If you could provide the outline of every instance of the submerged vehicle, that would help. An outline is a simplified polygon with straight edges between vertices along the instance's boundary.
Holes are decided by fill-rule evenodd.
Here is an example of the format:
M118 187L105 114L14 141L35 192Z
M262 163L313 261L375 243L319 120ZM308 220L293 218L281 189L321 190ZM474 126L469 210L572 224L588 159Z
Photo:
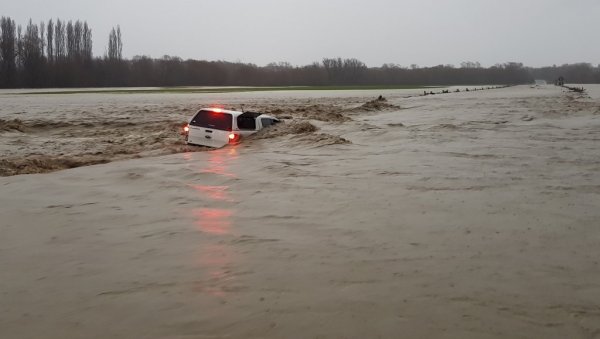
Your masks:
M241 139L255 133L264 128L279 122L279 119L269 115L255 112L245 112L229 110L218 108L201 108L194 116L184 128L184 133L188 144L219 148L229 144L234 144L239 143Z

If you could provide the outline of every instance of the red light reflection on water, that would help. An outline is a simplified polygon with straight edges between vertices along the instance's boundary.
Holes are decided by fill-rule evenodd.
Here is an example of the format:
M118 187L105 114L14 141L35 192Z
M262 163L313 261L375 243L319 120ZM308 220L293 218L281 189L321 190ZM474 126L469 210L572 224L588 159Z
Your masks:
M222 149L211 151L209 157L208 162L208 166L200 172L204 173L209 173L231 177L235 178L237 176L229 171L229 161L236 159L238 154L237 155L236 145L232 145L232 146Z
M234 277L232 269L240 258L236 258L234 249L225 240L232 236L234 210L229 208L234 201L229 192L229 186L221 185L208 185L216 179L218 183L222 183L222 177L231 178L237 177L231 170L231 162L238 158L238 153L235 146L230 146L207 152L197 157L183 157L195 166L199 166L199 173L210 173L216 176L199 176L197 180L201 180L202 184L187 184L199 194L199 208L192 210L194 224L199 231L206 235L198 247L198 251L196 258L202 277L195 288L197 292L220 298L227 298L231 292L231 286L234 282Z
M234 261L234 254L229 246L221 244L211 244L203 248L199 258L199 264L202 268L207 269L208 277L202 282L197 284L195 288L198 292L206 293L212 296L222 298L226 297L228 293L226 286L232 282L233 277L231 273L230 266Z
M201 209L194 210L193 213L196 219L196 223L201 232L212 234L222 235L231 233L231 229L232 223L231 219L233 212L227 209L209 208L199 208Z
M218 201L224 201L231 202L233 201L229 196L228 191L229 186L221 186L199 185L189 185L193 188L198 191L203 195L211 199Z
M227 287L232 283L231 266L234 262L234 251L227 243L221 243L218 239L231 233L233 211L227 209L211 208L201 208L193 211L199 231L218 237L213 239L208 244L201 246L198 258L198 262L199 266L206 276L195 288L199 293L205 293L214 297L225 298L229 294Z

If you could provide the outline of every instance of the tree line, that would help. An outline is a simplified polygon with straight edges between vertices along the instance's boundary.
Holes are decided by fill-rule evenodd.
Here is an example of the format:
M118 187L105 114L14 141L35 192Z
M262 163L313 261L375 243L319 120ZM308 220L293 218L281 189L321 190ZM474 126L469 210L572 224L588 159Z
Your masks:
M393 64L385 64L379 67L368 67L362 61L352 58L325 58L321 61L303 66L294 66L286 62L271 63L265 66L239 62L192 60L185 60L167 55L161 58L151 58L147 56L137 56L125 60L122 55L123 45L120 27L113 28L109 34L106 52L104 56L93 56L92 30L85 21L51 20L37 24L31 21L23 28L8 17L1 17L0 22L0 88L143 86L288 86L361 85L470 85L531 83L535 78L553 82L562 75L569 83L600 83L600 65L596 67L588 63L536 68L526 67L521 63L510 62L483 68L478 62L464 62L458 67L451 65L441 65L432 67L404 66Z
M109 44L107 54L104 58L93 57L93 49L92 30L85 21L50 20L46 23L42 22L38 24L30 20L24 28L9 17L0 17L0 87L5 88L26 87L30 88L41 87L65 87L98 86L97 79L107 71L112 71L111 67L104 69L97 67L101 64L113 65L122 61L122 45L120 28L113 29L109 37Z

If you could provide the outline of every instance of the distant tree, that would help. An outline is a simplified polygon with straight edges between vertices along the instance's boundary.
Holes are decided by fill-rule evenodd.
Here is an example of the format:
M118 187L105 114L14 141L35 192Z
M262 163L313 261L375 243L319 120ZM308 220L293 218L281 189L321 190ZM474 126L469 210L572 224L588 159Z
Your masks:
M83 24L78 20L74 23L73 28L73 42L74 48L75 58L77 62L81 62L83 58Z
M367 67L363 62L359 60L354 58L344 59L343 64L343 77L344 83L349 84L359 84L363 82L367 68Z
M113 27L109 35L108 54L108 60L122 60L122 42L120 26L118 25L116 29Z
M17 28L16 49L16 56L17 72L19 72L22 68L23 62L23 57L24 55L23 50L24 42L22 38L22 26L18 24ZM19 82L16 83L19 84ZM19 75L18 73L16 74Z
M72 22L71 20L67 22L66 29L66 38L67 54L67 58L70 62L76 59L76 47L75 36L74 27Z
M118 60L122 60L122 48L123 48L121 32L120 26L118 24L117 29L117 58Z
M21 55L25 86L30 87L40 87L43 82L42 72L43 70L43 46L39 31L39 27L30 20L21 41Z
M46 43L47 50L46 54L48 62L52 63L54 59L54 24L52 19L51 18L48 22L47 27L47 45Z
M460 68L470 69L474 69L481 68L481 64L478 62L464 61L466 62L461 62L460 66L462 67Z
M55 28L54 40L55 44L54 53L55 53L54 60L57 61L63 61L66 56L66 43L65 24L58 18Z
M84 62L87 64L91 63L93 56L92 49L93 45L92 38L92 32L90 28L88 26L87 22L84 22L83 26L82 43L82 49Z
M322 61L323 66L328 76L329 84L340 84L342 80L343 68L343 60L339 57L337 58L324 58Z
M0 38L0 87L14 87L17 83L17 35L15 22L11 19L7 17L2 17L0 20L0 27L1 31Z
M42 56L45 57L46 37L45 31L46 27L43 21L41 21L39 25L39 30L40 34L39 39L40 48Z

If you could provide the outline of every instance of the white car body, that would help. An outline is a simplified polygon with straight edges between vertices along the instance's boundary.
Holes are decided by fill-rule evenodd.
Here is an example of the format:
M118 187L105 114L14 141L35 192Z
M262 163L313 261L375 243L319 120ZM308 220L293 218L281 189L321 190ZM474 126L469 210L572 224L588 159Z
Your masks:
M219 148L229 144L234 144L239 142L243 138L255 133L263 128L279 122L277 118L264 114L252 112L244 112L221 109L222 108L202 108L193 116L186 127L186 142L189 144Z

